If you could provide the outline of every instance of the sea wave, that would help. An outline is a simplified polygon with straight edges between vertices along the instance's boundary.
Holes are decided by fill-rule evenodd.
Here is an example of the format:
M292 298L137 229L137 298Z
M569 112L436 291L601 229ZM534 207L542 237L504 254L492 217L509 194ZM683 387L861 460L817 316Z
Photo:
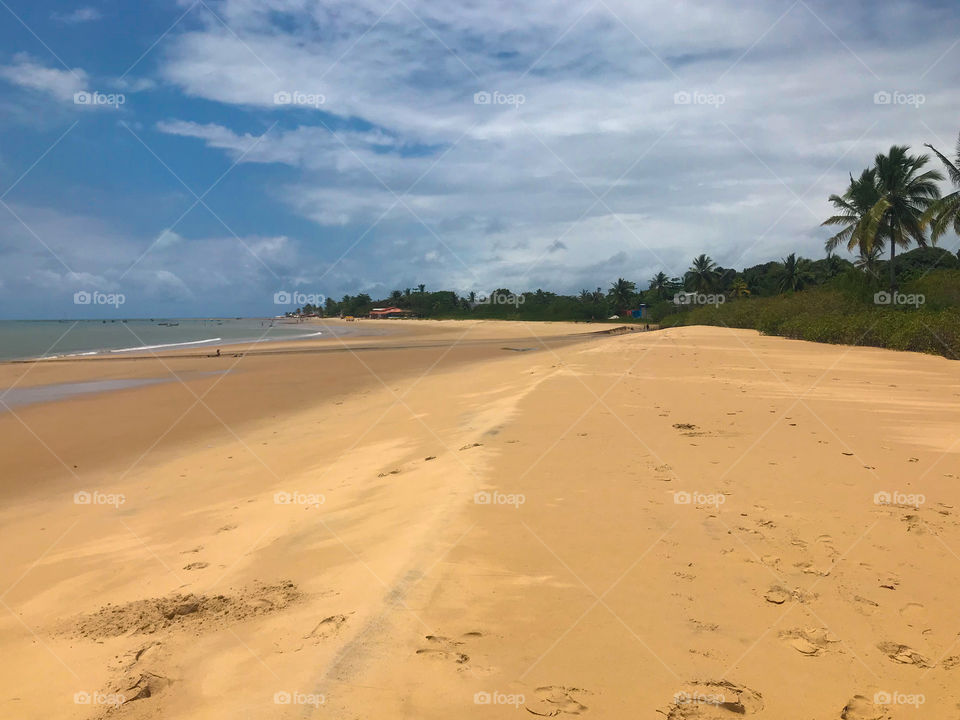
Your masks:
M220 342L222 339L218 337L202 340L153 345L147 345L125 348L108 350L112 353L122 353L161 349L167 349L179 347Z

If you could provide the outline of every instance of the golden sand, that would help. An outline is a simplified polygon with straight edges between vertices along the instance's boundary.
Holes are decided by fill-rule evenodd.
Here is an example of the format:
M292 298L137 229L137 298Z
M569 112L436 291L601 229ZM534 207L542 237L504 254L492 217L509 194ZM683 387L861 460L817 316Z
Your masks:
M0 716L32 718L402 718L581 716L600 718L953 718L960 698L960 646L955 587L960 579L960 422L958 366L940 357L792 341L719 328L686 328L618 336L579 335L606 325L445 322L403 324L394 335L291 346L283 353L233 349L219 358L193 356L0 366L0 386L178 374L180 381L31 406L1 415L4 562L0 566Z

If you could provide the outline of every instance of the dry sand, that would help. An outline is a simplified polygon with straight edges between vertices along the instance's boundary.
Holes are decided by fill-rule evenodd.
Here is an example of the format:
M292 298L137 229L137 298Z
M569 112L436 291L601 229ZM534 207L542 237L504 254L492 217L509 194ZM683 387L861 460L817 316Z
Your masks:
M956 718L960 701L960 641L954 589L960 576L960 416L957 365L942 358L760 337L752 332L698 327L620 336L577 337L592 326L436 322L363 343L413 348L294 353L0 366L0 386L179 373L180 381L21 408L0 416L4 563L0 567L0 718L494 718L580 715L599 718ZM76 504L76 491L93 492L91 504Z

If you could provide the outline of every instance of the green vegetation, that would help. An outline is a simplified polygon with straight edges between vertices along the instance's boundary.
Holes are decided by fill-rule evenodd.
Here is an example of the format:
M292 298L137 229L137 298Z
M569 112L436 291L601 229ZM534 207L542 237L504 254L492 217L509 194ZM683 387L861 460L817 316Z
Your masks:
M898 306L874 304L870 288L864 288L860 279L846 276L835 283L801 292L747 301L734 301L715 306L705 306L664 318L663 327L682 325L719 325L734 328L751 328L766 334L826 343L861 345L922 352L960 359L960 270L936 270L928 275L903 284L900 295L905 298L925 296L926 303L918 307L912 305Z
M894 146L849 183L842 195L830 195L835 214L822 223L838 230L825 244L827 257L814 261L792 253L780 260L738 270L721 267L704 253L694 259L682 279L658 272L641 291L631 279L619 278L606 289L583 290L577 295L560 295L540 289L516 294L502 287L483 297L472 292L463 297L451 291L428 292L422 283L416 289L394 290L386 299L375 301L368 295L346 296L338 302L328 298L323 308L307 306L296 313L364 316L374 307L397 306L419 317L632 322L671 326L701 324L755 329L767 334L822 342L865 345L938 354L960 359L960 258L934 245L950 230L960 234L960 140L952 161L931 145L955 190L942 198L937 183L946 179L938 170L928 168L929 155L911 155L908 146ZM852 263L833 254L841 246L855 255ZM642 307L640 319L632 315Z

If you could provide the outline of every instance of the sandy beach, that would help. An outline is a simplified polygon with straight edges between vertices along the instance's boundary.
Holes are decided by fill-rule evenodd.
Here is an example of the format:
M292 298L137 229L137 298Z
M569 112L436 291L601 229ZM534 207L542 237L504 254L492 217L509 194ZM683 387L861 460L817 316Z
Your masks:
M960 577L960 382L954 362L933 356L792 341L739 330L697 327L611 336L609 324L385 321L389 334L225 350L219 358L188 351L153 357L0 365L0 388L162 377L164 382L28 405L0 414L0 528L5 541L0 577L0 716L14 718L507 718L511 717L847 719L955 718L960 701L960 639L954 590Z

